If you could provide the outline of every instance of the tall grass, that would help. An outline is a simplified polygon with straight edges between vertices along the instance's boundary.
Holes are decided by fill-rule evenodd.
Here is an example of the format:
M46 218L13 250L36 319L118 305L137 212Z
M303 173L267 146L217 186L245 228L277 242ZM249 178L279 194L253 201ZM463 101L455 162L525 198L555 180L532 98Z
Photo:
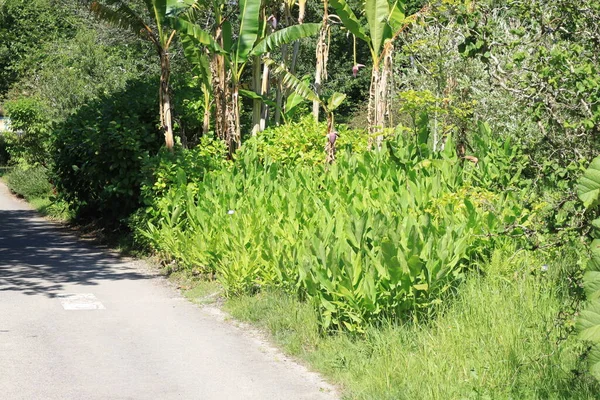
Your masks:
M456 297L440 306L438 316L427 322L389 323L369 328L360 336L344 333L322 336L317 335L318 319L311 307L285 295L275 292L229 300L226 306L234 317L255 323L269 331L277 342L293 355L300 356L343 388L348 399L596 399L600 390L598 383L585 374L580 356L583 350L574 337L565 335L569 329L572 316L564 320L565 305L570 301L565 270L574 269L575 260L562 259L549 263L547 272L534 252L496 251L485 269L486 275L471 274L460 288Z

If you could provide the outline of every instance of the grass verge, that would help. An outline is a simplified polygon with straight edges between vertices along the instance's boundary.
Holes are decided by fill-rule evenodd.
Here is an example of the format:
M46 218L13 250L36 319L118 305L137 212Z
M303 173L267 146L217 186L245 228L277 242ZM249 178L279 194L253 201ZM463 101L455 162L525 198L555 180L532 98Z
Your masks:
M460 289L456 298L441 307L437 318L428 322L413 322L402 324L385 323L369 329L362 337L343 333L324 336L318 333L317 317L312 307L284 294L273 292L231 299L225 303L225 309L235 318L252 323L272 334L274 341L290 354L302 359L333 382L340 385L347 399L597 399L600 392L599 384L587 375L580 356L586 349L570 334L571 316L564 317L567 289L560 281L565 275L564 260L551 263L546 271L532 253L516 253L507 261L509 253L497 251L486 269L486 275L471 275Z

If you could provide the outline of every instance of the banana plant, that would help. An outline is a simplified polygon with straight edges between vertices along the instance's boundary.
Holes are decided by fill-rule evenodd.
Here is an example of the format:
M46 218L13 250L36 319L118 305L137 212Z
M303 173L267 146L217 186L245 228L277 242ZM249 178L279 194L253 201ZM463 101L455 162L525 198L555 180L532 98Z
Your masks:
M176 15L195 4L197 0L144 0L146 15L140 14L130 7L122 0L106 0L102 1L93 1L90 7L92 12L99 18L113 25L130 31L153 43L160 59L161 74L159 91L160 117L161 126L164 131L166 147L172 151L174 144L171 103L169 88L169 82L171 69L169 55L169 50L176 32L171 26L170 22Z
M397 0L391 4L386 0L366 0L361 12L365 14L368 24L364 26L345 0L329 0L331 6L335 9L345 28L357 38L363 41L368 45L373 63L369 99L368 114L369 128L371 135L381 132L386 125L386 120L389 116L389 87L392 74L392 68L393 42L406 27L415 20L417 14L407 17L404 11L404 5L402 0Z
M190 62L195 65L202 61L196 55L202 53L195 52L191 47L201 47L212 56L212 77L216 108L216 128L219 136L225 140L231 155L241 144L240 117L239 95L248 95L253 98L261 93L251 94L241 89L241 77L248 63L253 57L257 57L283 45L316 34L320 26L319 24L307 24L291 26L261 37L261 25L260 21L261 0L239 0L239 31L234 35L232 23L224 17L222 12L224 3L216 4L214 11L215 18L215 29L211 32L207 31L190 19L178 18L176 25L179 31L190 40L182 40L185 52Z

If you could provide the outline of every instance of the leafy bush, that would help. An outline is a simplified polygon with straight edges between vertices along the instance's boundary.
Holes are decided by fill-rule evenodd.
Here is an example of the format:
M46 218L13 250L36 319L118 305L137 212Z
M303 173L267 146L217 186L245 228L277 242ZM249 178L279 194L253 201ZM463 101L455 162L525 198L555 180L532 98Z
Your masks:
M588 305L581 313L577 321L577 327L582 339L589 341L591 344L591 350L589 356L590 369L592 373L596 378L600 379L600 239L595 238L590 245L590 257L587 264L587 268L583 278L583 282L586 295L590 301ZM579 198L587 209L596 212L600 201L600 157L596 157L592 162L579 182L577 190ZM596 218L590 223L596 228L596 232L600 227L600 218Z
M148 159L143 168L144 178L142 185L142 198L145 205L152 205L156 198L163 196L167 190L178 183L178 174L185 174L185 179L190 182L197 182L202 181L204 174L209 171L222 168L226 162L227 149L223 141L204 136L195 148L188 150L178 147L171 152L164 148L155 156Z
M298 121L276 127L269 128L247 141L239 153L238 157L242 158L246 152L255 153L260 161L276 162L286 165L298 164L311 165L323 164L325 160L326 128L326 122L316 123L311 114ZM337 144L338 151L348 148L358 151L367 150L368 135L360 131L346 129L344 126L340 126Z
M25 169L17 167L5 176L8 187L15 193L27 199L30 199L38 197L45 197L50 195L52 191L52 186L49 182L46 167L38 166Z
M51 159L50 152L51 140L51 123L47 109L44 103L40 100L34 97L24 97L19 99L5 102L5 106L7 113L11 120L11 132L4 133L6 140L7 150L13 163L23 163L29 165L41 165L48 166Z
M482 187L472 187L470 177L474 174L455 153L451 138L446 139L446 151L429 152L427 134L418 141L400 136L380 152L344 153L332 166L287 166L263 161L261 156L246 149L232 169L207 173L202 183L188 182L182 174L181 180L156 203L157 215L140 231L166 260L175 260L183 267L207 273L216 272L228 295L249 293L269 287L278 287L307 298L320 310L322 328L360 330L366 323L385 318L403 317L411 312L415 315L440 299L463 275L465 268L487 253L489 239L502 234L519 235L531 222L531 214L511 199L510 193L493 193Z
M136 82L129 85L127 90L104 97L81 108L58 127L55 137L54 172L57 189L60 194L80 216L102 217L108 221L117 222L126 217L140 205L140 185L143 177L141 172L142 166L152 153L157 152L162 142L158 128L156 96L154 85L143 82Z

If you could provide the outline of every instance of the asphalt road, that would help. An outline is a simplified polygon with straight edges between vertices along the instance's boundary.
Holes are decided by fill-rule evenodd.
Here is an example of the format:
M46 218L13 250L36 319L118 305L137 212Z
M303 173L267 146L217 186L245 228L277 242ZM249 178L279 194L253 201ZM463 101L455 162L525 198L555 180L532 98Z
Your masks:
M70 233L40 217L23 202L12 197L6 187L0 182L0 398L4 400L30 399L34 400L151 399L155 400L186 399L283 399L335 399L335 391L316 375L277 352L256 336L188 302L162 278L155 276L144 262L124 258L76 239Z

